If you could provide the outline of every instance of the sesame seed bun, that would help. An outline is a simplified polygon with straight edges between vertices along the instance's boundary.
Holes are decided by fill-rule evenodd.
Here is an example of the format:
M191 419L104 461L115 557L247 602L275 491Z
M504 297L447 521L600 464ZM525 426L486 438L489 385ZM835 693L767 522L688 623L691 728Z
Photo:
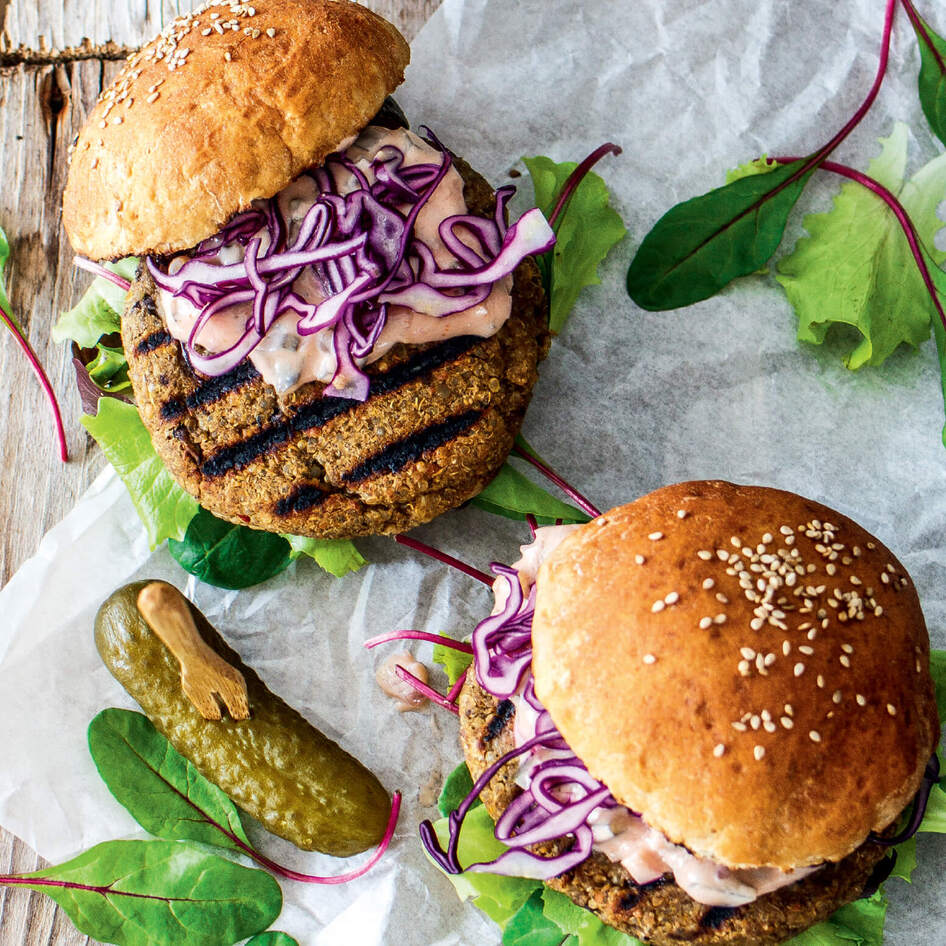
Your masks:
M675 842L733 868L771 866L787 869L841 859L896 819L915 794L940 731L929 665L929 640L914 586L893 554L855 522L825 506L784 491L711 481L669 486L609 512L569 536L540 568L533 632L535 690L570 746L614 796Z
M394 26L372 12L348 0L215 0L171 22L160 36L133 55L93 109L75 145L63 201L63 224L75 250L93 259L114 259L130 255L161 254L184 250L215 234L232 215L247 208L253 199L272 197L306 168L319 165L345 139L357 133L379 109L387 95L401 82L409 57L409 46Z

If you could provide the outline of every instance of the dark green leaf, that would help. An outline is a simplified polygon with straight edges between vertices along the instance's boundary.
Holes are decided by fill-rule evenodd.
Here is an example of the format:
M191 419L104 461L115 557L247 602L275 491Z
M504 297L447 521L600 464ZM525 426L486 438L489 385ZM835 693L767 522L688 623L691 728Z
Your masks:
M457 808L472 790L473 782L465 761L461 762L450 774L445 781L438 802L438 809L445 818ZM473 806L481 804L478 799Z
M241 589L263 582L284 570L291 562L291 547L286 539L275 534L252 529L219 520L202 507L189 523L183 541L169 540L168 547L171 554L184 570L210 585L231 589Z
M275 931L268 931L254 937L247 942L244 946L300 946L294 938L283 932Z
M82 933L117 946L228 946L267 928L278 917L282 906L281 888L265 871L246 868L218 856L211 855L188 843L165 841L117 841L97 845L67 863L27 875L33 882L22 884L54 898Z
M753 273L766 263L778 247L789 215L812 172L798 175L804 161L796 161L767 173L747 176L671 208L646 236L628 270L627 291L637 304L648 310L664 310L689 305L713 295L735 278Z
M583 287L600 283L596 270L612 247L622 240L627 232L619 215L610 207L607 186L599 175L589 172L582 180L571 197L563 215L556 222L556 244L551 253L551 266L548 253L537 259L550 297L550 329L560 332ZM536 205L548 216L553 209L564 183L577 166L574 162L556 163L547 157L523 158L533 181Z
M433 649L433 662L443 667L451 686L456 683L459 678L472 662L472 655L463 652L447 646L436 644Z
M87 366L89 376L93 382L105 392L114 393L125 390L130 390L131 384L128 375L128 364L122 348L114 348L99 344L97 348L98 354Z
M521 908L506 924L502 938L502 946L559 946L567 938L560 927L546 917L543 912L542 890L536 890Z
M556 498L517 470L507 461L496 476L472 502L475 506L489 512L513 519L524 520L526 513L532 513L540 524L551 524L560 519L568 523L586 523L589 517L578 509Z
M170 840L192 840L244 852L228 835L234 835L249 846L237 808L227 795L201 775L190 761L179 754L143 714L111 707L99 713L91 722L88 732L90 752L101 777L114 796L145 829L156 836Z
M946 144L946 41L932 30L927 23L914 13L910 18L917 36L921 58L921 68L918 79L918 92L923 111L933 131L942 143Z

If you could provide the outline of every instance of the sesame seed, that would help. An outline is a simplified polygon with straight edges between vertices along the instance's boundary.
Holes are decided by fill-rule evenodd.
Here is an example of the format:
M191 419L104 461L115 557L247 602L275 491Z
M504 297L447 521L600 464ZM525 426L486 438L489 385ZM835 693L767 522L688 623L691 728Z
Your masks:
M771 666L777 659L775 653L770 653L765 656L764 665L767 667Z
M646 664L652 664L656 662L656 657L652 654L648 653L643 656L643 662Z
M888 703L886 706L887 711L890 716L895 716L897 712L896 707L892 704Z
M832 694L832 699L835 704L841 703L842 699L842 694L841 690L837 690Z
M699 629L706 629L710 627L713 623L711 618L707 616L702 618L699 623Z
M732 728L740 732L747 732L748 728L745 723L737 721L731 723Z
M780 528L780 534L787 536L792 535L794 530L789 526L783 524Z
M123 116L117 116L110 121L114 125L118 125L122 124L123 120Z
M771 733L775 732L777 728L775 724L771 721L764 721L763 724L764 729L768 732Z
M750 663L746 660L741 660L738 665L738 669L739 673L743 676L748 676L750 672Z
M740 647L740 652L743 657L748 660L752 660L755 658L756 654L755 650L749 647Z
M780 722L783 727L789 730L793 728L794 724L793 720L787 716L783 716L780 718Z
M727 596L721 592L717 592L715 596L716 600L723 604L728 604L729 600Z
M804 673L805 667L804 663L799 662L794 665L793 672L795 677L800 677Z
M880 617L883 613L883 608L878 604L874 609L873 613L875 617Z
M773 541L773 534L766 532L762 538L762 543L766 545Z
M705 561L712 559L712 552L705 550L698 550L697 554L699 558Z
M755 618L750 621L750 628L753 630L760 630L764 624L764 620L760 618Z
M814 650L811 646L807 645L800 645L798 648L799 652L807 656L810 656L814 654Z
M784 711L788 716L793 716L793 706L790 704L784 704Z
M654 613L658 613L665 609L665 602L661 599L654 602L651 607L651 611Z
M788 640L784 640L782 646L782 651L784 656L789 656L791 649L791 645Z
M854 652L853 646L849 643L842 643L841 648L845 653L850 654Z
M644 556L640 554L635 554L635 563L639 565L643 565L646 560Z
M667 594L664 599L665 604L669 605L673 605L679 601L679 596L678 592L674 591Z
M709 590L714 587L715 583L714 579L710 578L706 578L702 584L703 589Z
M881 581L885 584L889 584L890 580L889 576L886 572L882 572L880 578L881 576Z
M232 56L230 51L225 51L224 55L225 61L229 62L232 61Z
M816 679L816 685L820 688L824 688L825 682L823 675L819 674Z
M828 563L826 566L826 570L827 574L832 576L836 574L838 568L832 563Z
M856 586L863 584L860 579L856 576L852 575L850 577L850 583Z
M859 706L863 707L867 705L867 701L865 697L861 694L856 694L855 700Z
M809 737L813 742L820 743L821 741L821 734L817 731L813 730L809 732Z
M743 544L741 539L733 535L730 540L732 545L737 548L741 548Z
M753 715L750 717L749 724L753 730L759 730L761 723L761 718L757 715Z
M725 752L725 744L719 743L714 747L713 751L713 755L718 758L722 756Z
M648 538L653 541L657 541L663 538L663 533L659 531L656 531L649 534Z
M153 103L160 97L160 93L156 91L147 96L146 101L148 104Z
M723 613L719 613L714 618L714 624L720 624L725 623L727 616Z
M756 745L753 750L754 758L758 761L762 760L765 754L765 748L760 745Z
M274 38L276 34L276 30L272 28L268 28L266 31L266 35L270 38Z
M716 552L717 557L722 561L725 562L729 561L730 556L726 550L722 549L717 549Z
M850 658L846 655L842 655L839 659L842 666L849 668L851 664Z

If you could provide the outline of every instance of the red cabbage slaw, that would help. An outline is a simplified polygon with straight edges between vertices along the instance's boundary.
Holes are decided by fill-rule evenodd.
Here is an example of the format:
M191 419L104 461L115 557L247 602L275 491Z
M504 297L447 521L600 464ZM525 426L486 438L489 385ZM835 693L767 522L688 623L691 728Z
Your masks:
M535 605L535 584L525 596L516 569L493 562L492 571L507 581L509 594L501 611L479 623L471 636L478 685L498 699L507 699L516 694L536 712L535 734L493 762L474 783L472 790L448 818L448 839L445 851L429 819L420 825L420 834L427 853L446 873L457 874L465 870L545 880L555 877L583 862L592 852L593 830L588 820L594 809L620 806L605 785L595 779L567 744L535 693L531 667L531 628ZM458 845L463 821L485 787L504 766L530 752L541 752L537 761L522 771L528 782L496 822L495 835L508 849L491 862L477 862L464 868L459 862ZM928 764L905 827L888 839L871 834L870 841L891 846L909 839L920 827L932 786L939 780L939 761L935 752ZM540 856L527 849L532 845L570 839L573 843L556 855Z
M217 235L199 244L184 264L172 275L153 257L146 259L149 270L158 287L201 310L184 347L194 369L215 377L231 370L256 348L279 317L291 311L299 318L295 329L301 337L331 329L336 363L334 376L323 395L366 400L370 383L360 364L370 354L386 322L388 304L403 305L430 316L444 317L483 303L495 282L509 275L525 256L547 252L556 239L542 212L533 208L508 228L505 223L506 207L516 189L508 186L498 189L493 219L467 214L446 217L439 225L439 237L456 259L456 268L439 268L429 247L414 234L413 223L453 163L449 153L428 128L426 141L441 152L441 162L402 167L405 153L391 144L380 148L366 174L342 153L331 154L323 167L305 172L315 181L319 195L303 219L296 236L289 242L290 229L280 210L277 197L255 202L253 208L232 218ZM199 346L200 333L211 319L234 305L253 305L240 338L223 352L203 352ZM308 268L326 297L319 304L309 302L293 289L296 279ZM212 260L224 246L242 247L243 262L223 265ZM340 195L331 167L341 167L354 180L354 190Z

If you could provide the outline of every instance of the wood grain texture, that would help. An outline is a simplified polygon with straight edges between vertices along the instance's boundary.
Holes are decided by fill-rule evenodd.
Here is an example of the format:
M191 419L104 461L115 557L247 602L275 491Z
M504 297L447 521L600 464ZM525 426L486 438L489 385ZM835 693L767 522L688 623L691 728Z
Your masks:
M65 176L67 147L102 88L120 68L120 63L91 59L54 65L19 65L0 71L0 166L4 174L0 192L0 223L12 243L6 282L16 316L47 371L62 408L70 455L68 464L60 463L49 406L21 351L7 332L0 333L0 372L4 393L0 403L0 462L4 487L0 494L0 587L6 583L20 564L34 552L43 534L65 515L105 464L100 452L77 421L81 413L68 347L53 345L48 332L61 311L74 304L91 280L71 266L72 253L60 227L60 199ZM191 9L190 0L0 0L0 23L5 24L3 51L22 46L29 57L80 45L83 39L134 46L148 39L179 9ZM0 946L87 946L93 942L78 932L50 899L32 892L0 887ZM371 0L365 4L388 18L411 40L441 0ZM0 827L0 874L28 872L46 865L28 847Z

